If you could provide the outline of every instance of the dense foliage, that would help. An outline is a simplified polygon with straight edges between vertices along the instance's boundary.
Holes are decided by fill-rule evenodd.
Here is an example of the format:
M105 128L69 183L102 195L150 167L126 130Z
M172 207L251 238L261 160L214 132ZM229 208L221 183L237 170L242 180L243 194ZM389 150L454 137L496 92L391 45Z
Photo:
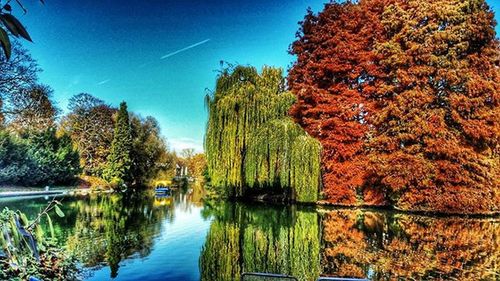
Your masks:
M255 190L266 191L277 189L283 190L290 199L301 201L316 201L318 192L320 175L319 162L320 145L286 117L289 109L295 100L292 94L284 90L284 83L281 70L265 66L260 74L252 67L236 66L238 67L224 69L218 76L215 93L207 98L209 117L205 139L205 148L207 156L208 174L214 186L223 186L229 197L242 197ZM309 171L300 174L296 171Z
M324 151L322 158L326 198L333 202L345 204L390 204L403 209L451 212L488 212L500 210L500 155L498 150L500 137L500 105L499 44L495 37L493 14L484 0L444 1L363 0L358 2L329 3L318 16L309 11L290 51L298 57L289 74L289 86L299 99L291 112L297 122L322 143Z
M305 134L302 128L291 120L287 118L270 121L259 128L250 136L248 150L245 162L245 177L249 186L264 186L274 184L285 187L292 187L294 191L293 196L297 201L306 202L314 202L317 200L320 183L320 164L319 160L320 150L320 146L317 141Z
M131 177L130 173L132 165L131 153L132 149L132 143L131 128L129 118L129 114L127 110L127 106L125 102L122 102L116 116L115 128L109 156L108 157L107 166L103 173L104 179L113 184L123 184L128 185L131 181Z
M167 146L164 139L160 136L160 128L158 122L154 118L149 116L145 118L132 114L130 122L131 130L132 145L130 153L130 157L132 162L130 170L130 182L137 186L148 184L150 180L156 177L160 171L170 168L171 160L168 154Z
M76 176L80 173L79 158L78 152L74 150L70 138L64 135L60 137L56 136L55 129L48 129L45 131L26 134L21 137L16 136L5 131L0 131L0 184L6 184L25 185L29 186L36 185L71 184L75 182Z

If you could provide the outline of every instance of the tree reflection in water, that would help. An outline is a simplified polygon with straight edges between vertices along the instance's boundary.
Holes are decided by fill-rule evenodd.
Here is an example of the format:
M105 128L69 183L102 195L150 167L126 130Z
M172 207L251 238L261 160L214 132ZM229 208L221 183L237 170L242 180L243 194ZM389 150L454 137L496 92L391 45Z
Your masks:
M212 211L214 219L200 257L201 280L238 280L242 272L263 272L289 274L295 276L300 280L315 280L320 274L327 276L369 278L373 280L500 280L500 225L498 219L488 218L433 217L387 212L356 210L352 209L311 211L293 207L276 208L265 206L250 206L242 204L225 204Z
M87 267L92 267L106 264L110 266L112 279L117 276L120 261L134 254L140 257L148 256L153 246L153 240L160 232L162 220L173 216L173 205L164 204L163 200L154 200L146 195L133 194L126 196L115 194L108 196L93 196L87 197L74 203L78 213L73 234L68 238L67 249L72 253Z
M309 210L298 211L296 207L284 207L250 206L236 203L232 204L227 203L212 211L215 218L212 224L200 257L201 280L239 280L242 272L257 272L280 273L300 277L299 280L310 280L319 275L320 266L319 259L319 228L317 212Z
M374 280L430 280L498 280L499 276L500 247L500 226L497 219L465 219L457 217L439 218L405 214L381 213L350 210L337 210L328 212L322 215L323 233L322 272L328 275L358 277L368 277Z
M153 250L163 258L165 249L172 252L176 259L190 261L184 266L168 266L169 260L146 263L127 264L128 276L121 273L120 277L138 280L178 280L177 276L188 276L195 280L215 281L238 280L242 272L267 272L293 275L304 281L314 280L320 275L343 277L367 277L373 280L500 280L500 218L431 217L385 211L348 209L316 209L312 207L286 206L218 202L202 208L203 188L194 184L191 188L174 192L172 198L155 198L151 195L126 195L113 194L67 197L62 199L65 218L54 217L54 225L59 244L68 248L86 267L98 267L109 265L111 271L97 271L100 277L117 276L120 263L127 259L132 260L150 256ZM20 209L32 217L47 204L47 198L0 200L0 204L13 209ZM142 279L140 273L146 271L158 274ZM185 259L201 253L199 259ZM197 222L191 221L195 216L200 216ZM206 222L205 226L193 225L201 222ZM203 231L193 232L201 227L206 227Z

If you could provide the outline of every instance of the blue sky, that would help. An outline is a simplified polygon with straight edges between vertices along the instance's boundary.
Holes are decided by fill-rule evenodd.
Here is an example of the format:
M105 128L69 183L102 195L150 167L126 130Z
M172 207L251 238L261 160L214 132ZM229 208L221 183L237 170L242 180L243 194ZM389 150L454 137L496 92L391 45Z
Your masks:
M26 45L43 70L40 76L41 82L49 85L55 90L54 99L62 109L66 109L68 100L72 95L82 92L88 92L115 106L124 99L128 104L129 109L144 116L151 115L159 121L164 135L175 150L191 147L201 151L206 121L204 98L207 89L213 89L221 60L233 63L250 64L259 68L264 65L278 66L286 69L294 59L286 52L290 45L308 6L315 11L321 10L326 0L255 0L251 1L209 0L141 0L80 0L46 0L45 7L34 0L25 1L30 12L21 17L35 43ZM496 13L500 13L500 0L488 0Z

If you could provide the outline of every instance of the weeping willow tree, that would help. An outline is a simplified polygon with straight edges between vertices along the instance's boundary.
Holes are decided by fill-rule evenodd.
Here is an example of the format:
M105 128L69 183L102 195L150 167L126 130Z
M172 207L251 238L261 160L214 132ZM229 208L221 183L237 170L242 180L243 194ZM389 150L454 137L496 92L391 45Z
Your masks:
M205 148L209 175L214 186L223 186L228 197L241 197L246 195L248 190L259 191L274 188L285 190L292 200L307 202L316 201L320 183L320 144L308 135L287 116L289 108L295 101L295 96L290 92L286 91L281 69L264 67L260 74L254 67L237 66L233 68L226 68L220 74L217 80L215 93L207 96L206 101L209 114L205 139Z
M264 187L268 186L291 187L292 194L292 198L301 202L313 202L317 200L317 196L320 183L320 163L319 159L320 151L320 147L319 142L306 134L301 127L288 118L283 118L269 121L251 135L246 160L244 165L246 182L251 187Z

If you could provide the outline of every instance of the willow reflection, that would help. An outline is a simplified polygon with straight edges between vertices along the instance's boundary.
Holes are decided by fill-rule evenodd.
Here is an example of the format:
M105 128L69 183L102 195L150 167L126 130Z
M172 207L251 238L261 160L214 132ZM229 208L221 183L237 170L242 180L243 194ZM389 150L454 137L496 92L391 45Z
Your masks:
M201 280L239 280L242 272L259 272L282 273L301 277L300 280L314 280L319 274L320 267L319 258L319 234L318 215L315 211L299 210L295 207L287 207L275 208L237 204L224 204L217 209L213 211L215 218L211 226L200 258Z

